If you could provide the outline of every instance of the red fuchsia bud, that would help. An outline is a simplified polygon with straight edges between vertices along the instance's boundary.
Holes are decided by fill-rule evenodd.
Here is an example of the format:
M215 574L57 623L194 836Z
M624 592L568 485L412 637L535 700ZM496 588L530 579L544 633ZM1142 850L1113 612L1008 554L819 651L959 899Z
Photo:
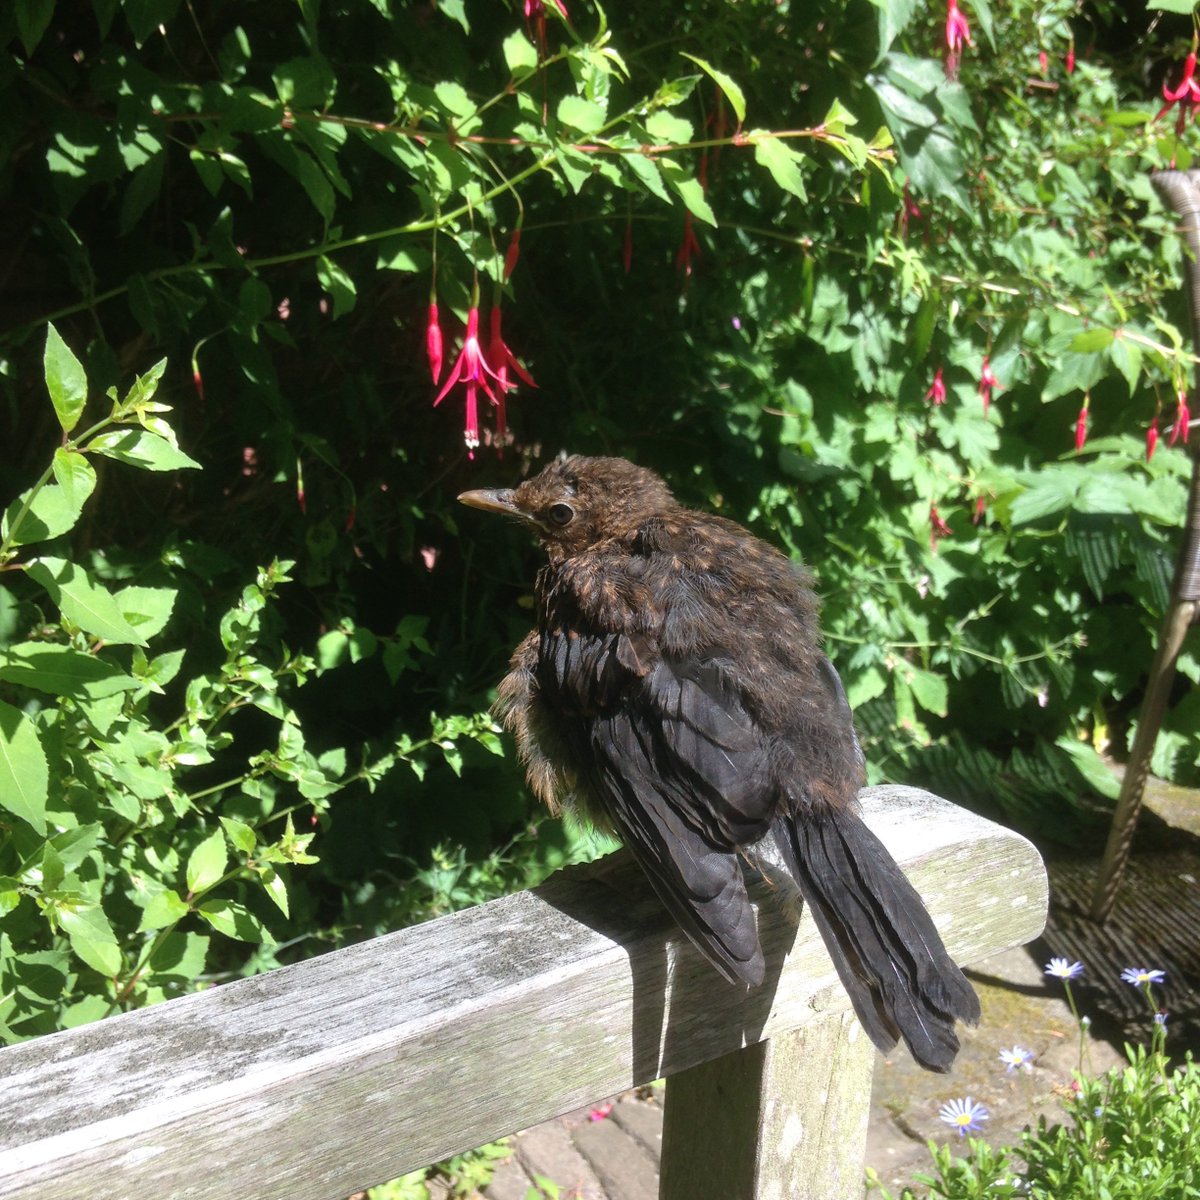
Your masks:
M344 526L344 532L348 533L352 531L356 522L357 510L353 505L348 511Z
M1077 416L1075 427L1075 449L1078 454L1081 451L1084 445L1086 439L1088 418L1088 405L1086 399Z
M193 372L193 383L199 399L203 402L205 397L203 381L201 373L198 367L194 365Z
M504 261L504 272L503 277L505 281L509 279L519 259L520 249L521 227L517 226L512 232Z
M976 500L972 520L973 524L978 525L984 516L986 509L986 503L984 495L979 495Z
M1149 462L1152 458L1158 443L1159 435L1157 417L1152 420L1152 422L1146 433L1146 461Z
M1049 65L1047 52L1044 49L1039 51L1038 57L1039 67L1039 72L1043 79L1047 77Z
M1188 439L1188 432L1190 421L1190 414L1186 392L1181 388L1177 393L1177 414L1170 433L1169 445L1173 446L1181 438L1185 444Z
M684 231L675 261L676 268L682 271L685 276L689 276L692 272L692 256L700 257L701 249L694 232L691 211L685 214Z
M432 301L429 306L426 336L426 349L432 380L436 385L440 377L443 364L443 337L438 318L438 305Z
M943 378L943 368L939 365L931 384L925 395L925 399L932 402L935 406L943 405L947 397L947 393Z
M1073 74L1075 67L1075 46L1072 38L1069 44L1065 60L1065 70L1068 75Z
M931 504L929 517L931 533L930 538L931 551L936 554L939 539L951 536L952 532L947 523L941 518L935 505Z
M627 220L622 252L622 262L624 271L628 276L631 266L633 249L632 220Z
M297 457L296 470L296 491L297 503L302 515L306 515L306 501L302 467L301 461Z

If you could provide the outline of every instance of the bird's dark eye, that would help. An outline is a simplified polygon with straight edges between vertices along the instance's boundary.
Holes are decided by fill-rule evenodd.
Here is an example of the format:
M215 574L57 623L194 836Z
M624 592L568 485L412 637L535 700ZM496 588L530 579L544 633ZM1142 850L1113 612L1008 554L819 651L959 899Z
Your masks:
M574 519L575 511L570 504L559 502L550 506L547 514L551 522L561 527L565 527Z

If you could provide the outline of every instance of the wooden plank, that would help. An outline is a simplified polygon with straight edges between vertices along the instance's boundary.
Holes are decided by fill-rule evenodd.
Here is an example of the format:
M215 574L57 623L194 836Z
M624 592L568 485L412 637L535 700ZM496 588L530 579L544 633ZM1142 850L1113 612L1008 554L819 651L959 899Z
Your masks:
M793 926L767 895L760 918L769 982L750 993L723 982L675 931L632 863L625 861L598 880L585 871L563 872L537 889L260 976L0 1051L0 1197L83 1200L93 1197L272 1198L331 1200L577 1107L845 1010L847 1002L810 919ZM953 955L968 962L1026 941L1041 932L1046 909L1045 873L1035 849L1021 837L916 789L888 787L864 792L864 815L922 891Z
M667 1082L659 1200L694 1200L705 1195L730 1200L827 1200L861 1193L875 1048L851 1012L835 1014L670 1077Z

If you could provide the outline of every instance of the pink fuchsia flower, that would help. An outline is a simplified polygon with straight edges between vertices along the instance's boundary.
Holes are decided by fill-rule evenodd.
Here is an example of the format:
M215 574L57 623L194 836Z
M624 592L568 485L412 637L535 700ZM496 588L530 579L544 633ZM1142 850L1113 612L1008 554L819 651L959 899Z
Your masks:
M1175 420L1172 426L1169 438L1169 445L1175 445L1180 438L1185 443L1187 442L1190 422L1190 412L1186 392L1180 388L1177 393L1177 412Z
M969 24L959 8L957 0L948 0L945 28L945 37L947 48L945 67L947 79L957 80L963 44L973 45Z
M904 184L902 196L902 206L898 218L898 227L899 233L902 238L906 237L910 220L919 220L923 217L922 211L911 195L909 181L906 177Z
M612 1111L613 1105L612 1101L607 1101L592 1109L589 1113L589 1121L594 1122L602 1121L608 1118Z
M1146 461L1149 462L1153 457L1159 438L1158 421L1156 416L1147 431L1146 438Z
M1086 398L1076 418L1075 431L1075 448L1077 453L1081 452L1086 440L1088 421L1088 402Z
M986 501L984 495L980 494L976 499L972 519L973 524L978 525L985 514L986 510Z
M1197 51L1193 48L1185 60L1182 77L1178 86L1172 90L1164 80L1162 90L1163 96L1166 102L1153 119L1158 122L1173 106L1178 105L1176 125L1176 135L1181 135L1185 127L1189 116L1196 116L1200 109L1200 86L1194 77L1197 63Z
M443 337L439 322L438 309L436 302L431 302L429 306L426 333L426 349L432 380L436 384L440 377L443 364Z
M433 402L435 408L457 383L462 382L465 386L466 406L464 438L470 458L474 457L473 450L479 446L478 391L481 387L494 406L499 403L488 377L500 384L500 378L486 360L480 347L478 334L479 314L477 306L473 305L469 311L463 347L446 380Z
M927 401L931 401L936 406L941 406L946 402L947 392L943 377L943 369L940 365L936 371L932 382L924 397Z
M930 537L930 543L931 553L937 554L937 542L943 538L952 536L952 530L938 512L936 505L931 504L929 518L931 532Z
M1043 48L1038 54L1039 70L1040 75L1044 80L1048 75L1049 65L1048 54Z
M1069 43L1065 61L1065 70L1068 75L1073 74L1075 67L1076 58L1075 53L1075 45L1073 39Z
M991 369L989 355L984 355L982 363L979 386L979 393L983 402L983 410L986 417L988 412L994 389L1003 386Z
M509 369L513 370L521 380L531 387L538 387L532 377L503 340L501 310L498 304L493 307L490 316L490 331L488 357L495 368L496 379L500 386L499 396L493 400L497 410L497 442L502 447L507 440L505 397L506 391L515 389L517 385L509 380Z

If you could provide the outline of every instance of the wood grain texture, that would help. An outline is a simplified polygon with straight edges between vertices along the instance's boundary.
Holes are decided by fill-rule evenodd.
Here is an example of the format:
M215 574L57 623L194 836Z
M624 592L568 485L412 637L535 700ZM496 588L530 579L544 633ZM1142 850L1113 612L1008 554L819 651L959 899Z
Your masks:
M632 863L619 856L616 865L563 872L536 889L260 976L0 1051L0 1196L43 1200L136 1197L331 1200L601 1098L845 1011L848 1004L808 915L796 927L765 892L759 922L769 969L765 986L750 992L723 982L677 933ZM1017 835L916 789L886 787L863 793L864 815L922 892L952 954L965 963L1029 940L1043 929L1047 898L1045 872L1034 848Z
M680 1073L667 1079L663 1144L660 1171L660 1200L694 1200L698 1197L719 1197L723 1200L838 1200L861 1193L875 1049L852 1012L835 1014Z

